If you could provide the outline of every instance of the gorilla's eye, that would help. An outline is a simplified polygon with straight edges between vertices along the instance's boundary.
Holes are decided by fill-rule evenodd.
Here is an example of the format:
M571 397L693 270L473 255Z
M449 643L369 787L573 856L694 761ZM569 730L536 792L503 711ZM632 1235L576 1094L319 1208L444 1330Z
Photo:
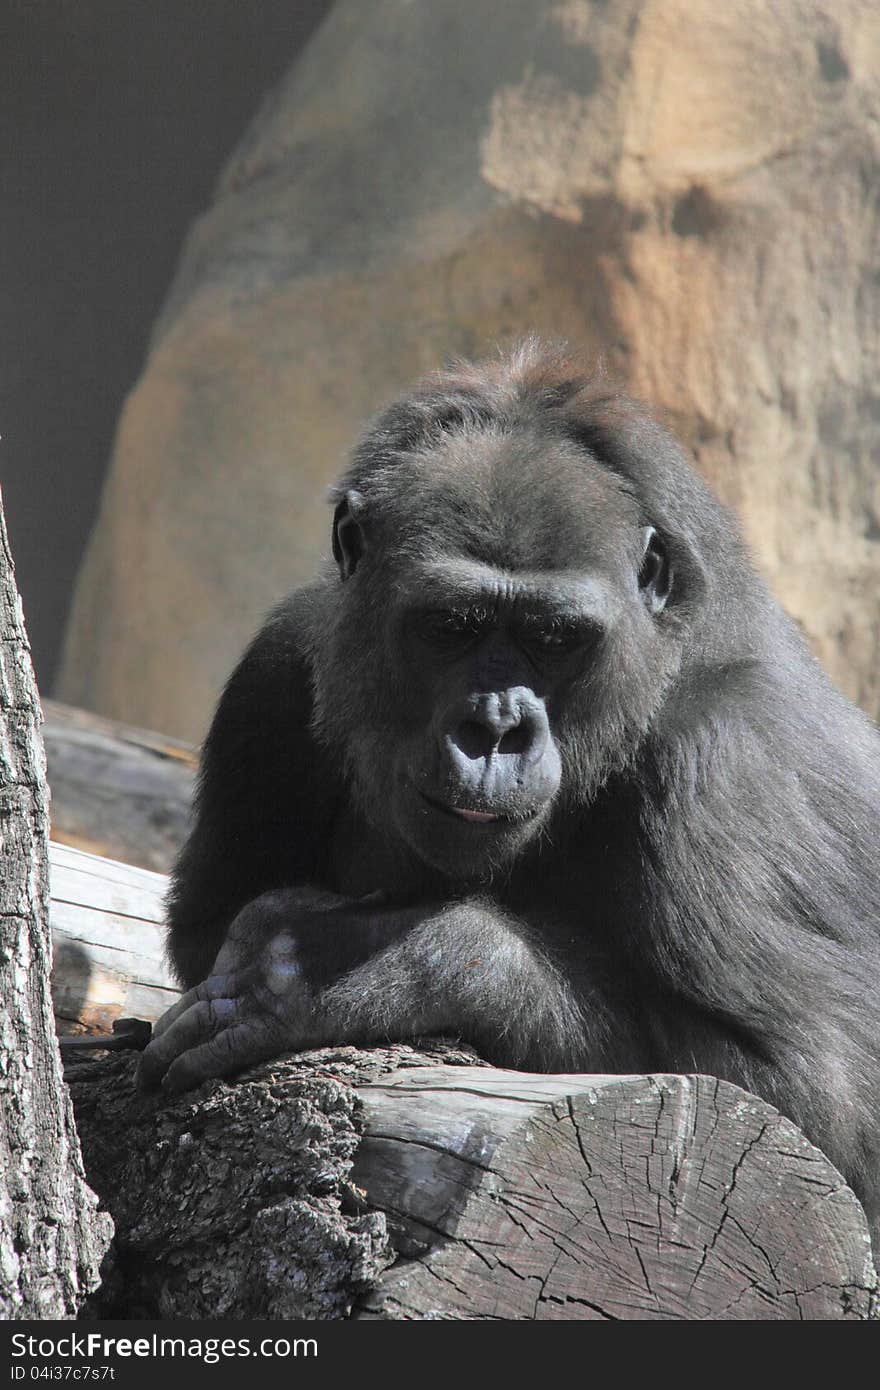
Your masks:
M532 634L532 639L535 644L548 649L559 650L564 649L572 644L575 639L575 632L561 627L539 629Z
M594 636L592 630L577 622L566 619L557 619L547 622L530 625L524 633L526 644L549 655L561 655L569 653L582 646Z
M421 636L432 644L440 646L456 646L477 637L488 621L488 614L480 608L450 610L432 610L419 615L418 626Z

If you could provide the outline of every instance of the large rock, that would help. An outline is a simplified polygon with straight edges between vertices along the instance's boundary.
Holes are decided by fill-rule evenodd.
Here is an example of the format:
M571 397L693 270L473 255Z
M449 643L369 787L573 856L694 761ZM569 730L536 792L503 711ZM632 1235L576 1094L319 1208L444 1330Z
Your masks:
M873 712L880 702L877 595L880 575L880 368L878 194L880 187L880 11L872 1L656 0L442 0L340 0L287 79L267 101L226 168L212 206L191 232L143 374L121 419L111 473L76 597L59 691L63 698L138 724L199 738L222 680L269 603L309 575L328 542L324 491L363 420L402 385L451 354L478 354L529 329L584 345L635 391L662 405L724 497L739 510L762 567L836 681Z

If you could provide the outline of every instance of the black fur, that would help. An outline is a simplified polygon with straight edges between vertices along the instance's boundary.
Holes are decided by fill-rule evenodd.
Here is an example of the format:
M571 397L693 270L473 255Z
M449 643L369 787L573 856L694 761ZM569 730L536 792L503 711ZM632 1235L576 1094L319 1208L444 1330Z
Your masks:
M457 1033L496 1063L541 1070L706 1072L735 1082L778 1105L838 1164L876 1218L879 1205L880 738L867 719L832 687L750 564L731 518L692 471L677 444L642 408L579 373L565 358L530 342L498 364L456 367L402 398L373 424L335 492L334 566L275 610L227 685L205 747L196 825L175 872L171 900L171 955L185 986L205 978L226 938L214 983L195 991L146 1055L144 1077L182 1087L267 1053L320 1042Z

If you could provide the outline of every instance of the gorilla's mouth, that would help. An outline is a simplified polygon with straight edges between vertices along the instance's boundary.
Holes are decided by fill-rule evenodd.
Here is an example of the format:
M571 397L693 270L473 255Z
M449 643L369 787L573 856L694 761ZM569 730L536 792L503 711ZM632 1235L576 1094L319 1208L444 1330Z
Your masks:
M467 823L478 825L490 824L501 825L509 825L513 823L513 818L507 815L457 806L437 799L420 790L419 794L432 808L439 811L445 815ZM517 817L518 820L530 818L535 813L531 812L526 816Z
M494 823L507 819L497 814L460 807L438 800L421 790L419 793L423 800L434 809L439 811L447 816L475 824L483 824Z

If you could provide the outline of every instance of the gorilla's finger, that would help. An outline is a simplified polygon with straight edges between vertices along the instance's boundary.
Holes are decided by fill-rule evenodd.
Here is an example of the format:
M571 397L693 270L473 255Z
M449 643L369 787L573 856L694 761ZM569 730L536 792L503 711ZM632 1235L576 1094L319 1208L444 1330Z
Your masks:
M172 1024L194 1005L202 1001L224 998L236 998L240 992L238 978L232 973L216 973L188 991L167 1010L153 1026L152 1041L162 1036Z
M209 1079L224 1076L279 1054L278 1034L249 1020L218 1033L208 1041L183 1053L172 1062L162 1082L163 1090L173 1094L185 1091Z
M231 1029L240 1017L241 1001L231 998L198 998L170 1021L159 1036L155 1037L141 1057L137 1073L137 1084L146 1089L157 1085L173 1062L182 1054Z

